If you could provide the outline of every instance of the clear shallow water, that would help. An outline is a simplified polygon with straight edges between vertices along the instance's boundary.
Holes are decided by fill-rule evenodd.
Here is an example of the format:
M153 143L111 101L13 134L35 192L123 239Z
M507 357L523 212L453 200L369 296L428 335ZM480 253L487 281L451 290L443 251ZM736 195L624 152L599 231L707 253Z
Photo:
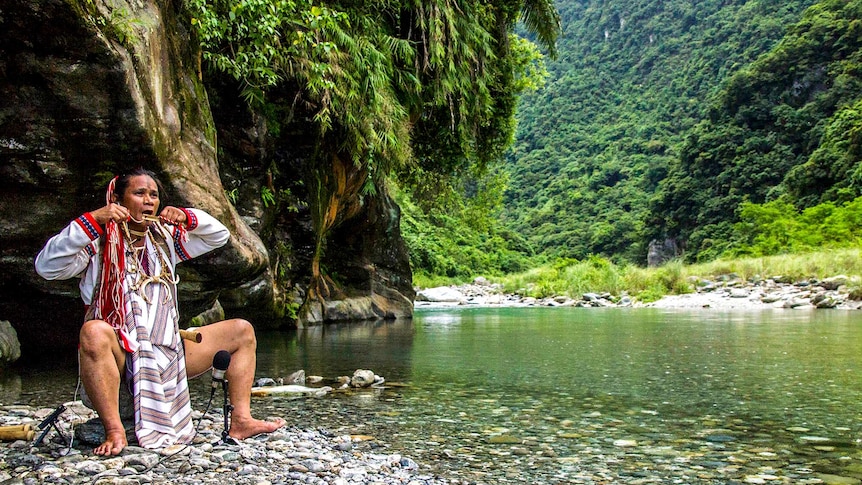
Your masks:
M862 423L862 313L845 311L779 311L735 312L644 309L514 308L502 309L462 308L418 311L413 321L326 326L286 333L259 334L258 376L280 377L302 368L307 374L334 378L364 367L402 386L298 400L284 397L254 399L259 414L279 414L298 427L323 427L337 432L374 436L374 444L412 457L438 474L484 483L723 483L783 479L812 484L823 474L862 477L862 451L857 440ZM38 369L0 377L0 403L15 401L49 407L72 398L75 365L57 370ZM203 409L208 377L193 382L198 408Z

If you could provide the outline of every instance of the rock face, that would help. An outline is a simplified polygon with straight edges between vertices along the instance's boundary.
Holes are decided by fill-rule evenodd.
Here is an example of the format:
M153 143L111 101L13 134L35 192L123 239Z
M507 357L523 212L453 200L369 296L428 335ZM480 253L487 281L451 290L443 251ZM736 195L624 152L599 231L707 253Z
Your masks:
M226 223L234 235L225 249L184 268L181 274L184 311L193 315L214 305L220 284L236 284L267 270L267 252L256 235L238 217L221 189L215 156L214 130L207 99L194 67L192 54L174 33L180 30L173 8L158 8L154 2L116 3L112 10L85 12L62 0L33 2L16 0L3 4L1 48L3 61L0 88L5 101L0 116L0 175L7 190L0 204L0 239L3 249L0 312L16 326L26 349L37 341L41 346L74 342L82 311L75 280L59 284L42 282L32 269L33 258L45 240L79 214L104 205L104 187L112 174L141 165L159 172L166 186L168 204L203 208ZM96 28L96 18L110 18L119 23L126 16L125 24L104 26L105 31L124 28L123 44Z
M9 322L0 320L0 368L4 364L14 362L20 358L21 354L20 342L18 340L16 332Z
M367 198L362 216L351 219L331 236L329 243L334 249L328 253L327 263L350 284L339 299L327 300L325 305L310 301L308 307L314 309L300 322L307 325L329 321L342 321L356 319L386 319L412 316L414 293L408 255L398 225L400 208L388 197Z
M266 213L253 217L237 211L224 186L216 149L217 128L199 68L199 53L193 51L179 14L180 2L147 0L134 1L6 0L0 7L0 180L4 189L0 204L0 318L8 319L18 332L24 353L54 349L73 352L83 311L77 291L77 281L45 282L33 271L33 259L45 241L79 215L104 205L104 188L112 175L142 165L160 175L167 193L163 204L203 208L226 224L233 235L226 247L179 267L181 311L187 320L204 311L219 315L219 300L226 316L245 316L246 309L261 318L257 325L284 325L274 319L290 298L302 298L303 256L295 256L288 273L271 258L274 231L262 238L257 231L266 231ZM343 310L345 317L411 315L410 272L398 233L386 244L401 251L385 270L357 271L359 294L372 300L377 308L398 307L390 310ZM374 232L350 243L359 250L358 263L344 263L348 267L372 267L386 257L387 249L373 245ZM372 221L365 229L374 230L374 221L391 214L391 201L383 199L368 204L369 212L356 219ZM239 151L237 163L257 165L274 162L258 154ZM286 223L279 234L299 226Z
M674 258L679 257L681 253L679 245L675 239L666 239L663 241L653 240L649 243L647 261L649 267L656 267Z

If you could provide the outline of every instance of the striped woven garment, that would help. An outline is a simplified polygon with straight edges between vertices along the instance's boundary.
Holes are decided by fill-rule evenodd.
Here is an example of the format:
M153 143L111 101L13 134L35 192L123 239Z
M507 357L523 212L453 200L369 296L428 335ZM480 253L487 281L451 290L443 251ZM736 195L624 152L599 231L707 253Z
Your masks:
M192 441L194 434L183 346L178 331L178 318L175 287L159 283L148 284L136 291L132 291L136 278L133 272L127 271L124 284L125 300L125 312L124 329L128 335L135 335L139 347L133 352L127 353L126 364L127 382L131 383L135 413L135 431L140 446L151 449L161 448L175 444L186 444ZM161 271L161 262L170 259L151 257L159 249L147 239L147 251L148 265L156 275ZM127 254L127 260L134 260L134 255Z

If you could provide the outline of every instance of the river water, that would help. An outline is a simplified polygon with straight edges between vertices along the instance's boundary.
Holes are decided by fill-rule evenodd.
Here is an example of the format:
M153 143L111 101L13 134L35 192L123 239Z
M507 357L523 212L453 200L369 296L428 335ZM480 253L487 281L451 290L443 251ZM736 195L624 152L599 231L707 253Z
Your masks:
M284 333L259 333L258 376L281 377L300 369L329 379L367 368L386 379L387 388L304 398L279 397L255 398L253 405L259 415L283 415L291 425L365 436L383 451L403 453L423 465L423 470L466 483L850 483L862 476L862 378L862 312L765 310L754 311L546 308L459 308L418 310L412 321L331 325ZM0 400L51 407L73 398L74 366L63 369L34 369L0 378ZM210 385L207 376L192 383L196 406L203 409Z

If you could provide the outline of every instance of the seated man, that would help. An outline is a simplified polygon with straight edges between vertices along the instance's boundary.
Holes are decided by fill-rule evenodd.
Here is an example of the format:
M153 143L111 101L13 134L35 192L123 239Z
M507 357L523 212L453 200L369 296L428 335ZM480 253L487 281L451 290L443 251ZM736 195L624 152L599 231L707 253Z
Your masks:
M110 457L119 454L128 444L119 411L119 392L121 383L129 386L134 399L135 433L140 446L152 449L191 442L195 432L192 423L187 377L200 375L210 369L216 351L225 350L231 353L231 363L225 377L231 381L229 395L233 408L229 436L238 439L273 431L284 425L284 420L268 421L253 419L250 408L250 393L256 365L256 341L253 327L245 320L235 319L218 322L201 328L202 342L184 341L179 337L175 264L203 254L225 244L230 236L226 227L204 211L166 206L159 212L161 185L153 173L142 168L112 180L108 188L105 206L80 216L47 242L35 260L36 271L48 280L81 277L80 291L87 310L80 333L80 376L86 392L105 428L106 439L93 453Z

